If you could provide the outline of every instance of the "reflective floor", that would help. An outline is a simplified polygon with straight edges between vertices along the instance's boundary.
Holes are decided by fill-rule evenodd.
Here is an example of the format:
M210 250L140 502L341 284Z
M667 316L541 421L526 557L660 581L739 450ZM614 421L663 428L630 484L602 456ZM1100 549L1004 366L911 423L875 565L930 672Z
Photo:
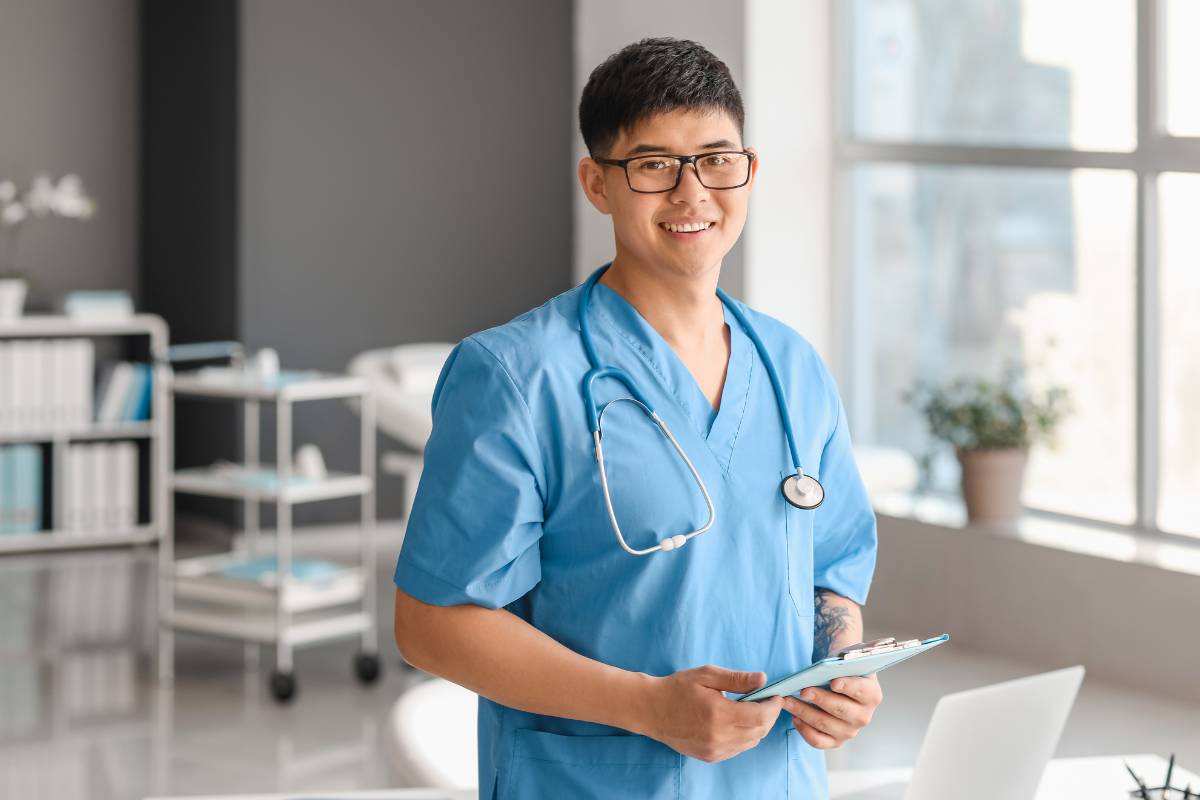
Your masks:
M384 607L380 639L385 646L383 679L366 689L351 676L356 641L336 642L297 651L295 665L300 692L291 706L277 706L266 687L271 651L264 650L261 668L247 672L242 645L206 637L177 635L174 687L160 688L155 678L155 630L154 552L109 551L0 559L0 799L119 800L164 794L386 787L394 783L388 769L382 725L393 700L422 675L403 667L390 646L390 597ZM391 582L382 574L385 591Z
M385 721L392 702L423 675L403 668L390 646L390 555L380 558L381 629L385 666L384 679L368 689L357 685L350 671L355 642L333 643L297 652L298 697L290 706L277 706L266 689L267 651L260 669L247 672L241 645L195 636L177 636L176 678L173 688L162 690L154 679L154 552L111 551L0 558L0 800L124 800L152 795L377 788L400 784L390 769ZM830 766L845 768L911 765L934 704L941 694L1049 668L943 648L920 668L899 668L883 676L886 699L873 725L843 750L830 755ZM1178 753L1182 764L1200 766L1200 708L1142 692L1086 681L1058 753L1068 756L1137 752Z

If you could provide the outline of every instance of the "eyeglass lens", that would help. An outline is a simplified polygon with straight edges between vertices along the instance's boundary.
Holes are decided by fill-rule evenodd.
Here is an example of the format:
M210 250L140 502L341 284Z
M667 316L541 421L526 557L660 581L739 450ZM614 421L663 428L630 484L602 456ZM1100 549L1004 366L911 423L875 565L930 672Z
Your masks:
M715 153L698 157L695 162L700 181L705 187L714 189L734 188L747 182L750 162L749 156L744 153ZM677 158L666 156L647 156L629 161L626 170L631 188L635 190L652 192L668 190L674 187L679 179L682 162Z

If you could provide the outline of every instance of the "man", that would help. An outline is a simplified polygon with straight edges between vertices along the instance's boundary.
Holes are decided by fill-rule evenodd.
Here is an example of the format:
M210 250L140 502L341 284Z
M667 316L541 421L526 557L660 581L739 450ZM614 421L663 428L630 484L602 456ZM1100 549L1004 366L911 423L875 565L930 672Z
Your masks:
M590 155L579 162L579 183L594 207L612 218L616 257L601 275L504 325L466 338L451 355L434 393L434 430L426 449L426 465L396 570L396 640L407 661L479 693L480 797L671 798L821 797L827 794L822 749L838 747L868 723L882 696L875 677L844 679L794 698L739 704L724 693L746 693L863 638L861 613L875 562L875 521L852 455L844 409L831 375L807 341L785 325L741 305L727 306L715 293L722 261L741 233L759 160L742 142L743 103L725 65L695 42L651 38L622 49L594 70L580 100L580 126ZM829 493L819 506L793 507L779 490L800 467ZM796 465L767 365L773 362L795 442ZM596 396L585 401L584 376L597 367L614 367L588 383ZM647 414L652 405L670 437Z

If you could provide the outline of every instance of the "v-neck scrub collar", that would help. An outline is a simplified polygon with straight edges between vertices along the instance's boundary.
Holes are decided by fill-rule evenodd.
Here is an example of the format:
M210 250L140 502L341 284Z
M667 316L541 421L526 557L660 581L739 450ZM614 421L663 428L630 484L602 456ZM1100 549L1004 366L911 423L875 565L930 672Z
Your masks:
M592 298L592 313L603 320L606 333L634 351L656 377L664 391L671 396L697 432L707 442L724 471L728 469L746 407L757 354L753 345L738 321L725 304L721 303L725 322L730 330L730 352L719 409L713 409L691 372L666 341L630 302L610 287L597 282Z

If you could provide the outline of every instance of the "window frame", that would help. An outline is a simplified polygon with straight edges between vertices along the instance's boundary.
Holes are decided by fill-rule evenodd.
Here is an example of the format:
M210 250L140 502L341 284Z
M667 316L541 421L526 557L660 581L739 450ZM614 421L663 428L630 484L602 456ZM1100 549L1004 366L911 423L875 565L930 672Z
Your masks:
M1045 518L1085 523L1177 543L1200 544L1198 536L1161 530L1158 526L1159 484L1160 335L1158 238L1159 234L1158 177L1163 172L1200 173L1200 137L1173 136L1167 132L1165 109L1165 45L1163 31L1165 0L1134 0L1136 20L1136 142L1133 151L1121 152L1059 148L901 142L855 138L850 131L850 53L852 3L829 0L832 31L831 66L834 167L832 171L833 263L839 265L833 283L833 307L840 310L833 337L835 358L852 419L871 419L870 399L863 390L870 367L869 342L863 341L857 322L862 316L855 287L862 279L851 249L852 172L855 166L874 163L918 166L960 166L1025 169L1096 169L1132 172L1136 179L1135 306L1135 510L1135 522L1124 524L1061 512L1025 507L1023 512Z

